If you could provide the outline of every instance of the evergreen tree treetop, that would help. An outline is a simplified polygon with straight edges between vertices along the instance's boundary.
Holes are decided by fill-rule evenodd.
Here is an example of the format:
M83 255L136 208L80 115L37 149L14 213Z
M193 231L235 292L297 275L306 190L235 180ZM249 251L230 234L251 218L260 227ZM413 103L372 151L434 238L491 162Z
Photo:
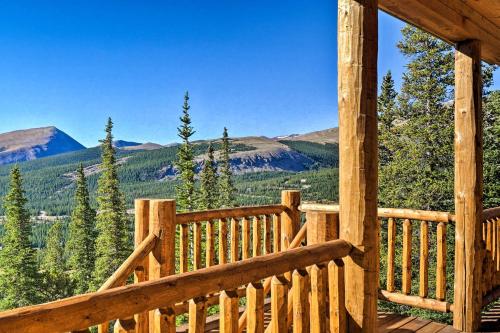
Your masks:
M96 258L92 284L92 289L98 289L105 281L122 263L127 257L131 249L131 245L127 221L124 196L119 187L119 183L115 153L112 142L113 140L112 132L113 124L110 118L108 120L106 128L106 138L101 141L102 155L102 171L98 181L97 199L98 205L98 212L96 220L96 227L98 234L96 241Z
M219 185L220 191L220 207L233 207L235 204L235 196L236 190L233 182L230 161L230 144L227 127L224 127L222 139L221 156L220 167L219 171L220 175Z
M75 293L80 294L88 291L95 262L95 239L96 235L95 226L95 211L91 208L89 194L83 166L81 163L77 171L75 198L74 199L75 205L73 209L69 226L69 235L67 243L66 250L68 257L68 263L71 273L71 277L75 285Z
M206 159L204 160L203 167L200 177L201 186L200 187L200 203L198 209L213 209L218 207L219 201L219 194L217 168L214 156L214 149L211 142L209 142Z
M22 176L19 168L16 164L12 169L10 173L10 181L9 190L4 200L4 206L6 219L4 225L4 235L2 239L2 249L0 253L0 309L6 309L34 304L41 302L41 297L39 285L40 277L38 273L38 268L36 263L35 252L31 247L30 239L31 233L31 223L29 214L25 206L27 201L22 186Z
M196 165L194 161L194 153L190 138L194 133L189 112L190 108L189 103L189 95L187 91L184 97L183 112L182 117L180 117L181 125L178 129L178 136L182 139L182 143L177 153L177 159L175 164L179 173L180 183L176 188L176 192L177 206L180 211L189 211L194 209L196 204L195 191L195 169Z

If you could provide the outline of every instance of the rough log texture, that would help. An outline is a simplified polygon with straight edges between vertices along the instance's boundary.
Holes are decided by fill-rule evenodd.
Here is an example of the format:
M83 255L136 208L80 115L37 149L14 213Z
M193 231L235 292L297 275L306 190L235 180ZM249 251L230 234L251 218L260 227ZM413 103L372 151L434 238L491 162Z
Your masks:
M352 243L359 255L345 259L346 308L348 313L348 332L374 332L376 327L378 278L377 271L377 189L378 167L377 128L377 80L378 16L377 0L338 0L338 69L339 151L340 162L339 175L339 189L340 221L344 221L340 228L340 238Z
M147 238L149 234L149 206L150 200L146 199L135 199L135 219L134 242L135 249L139 247L143 240ZM147 311L134 316L136 323L136 333L149 333L149 315ZM145 258L141 264L141 266L136 268L134 276L134 283L148 281L149 258Z
M481 71L481 64L480 60L481 48L479 41L466 41L458 44L455 59L455 210L456 214L455 265L454 326L457 330L469 331L476 331L480 324L481 294L481 233L483 212L482 208L483 156L482 152Z
M175 274L175 259L176 205L174 200L150 200L150 211L149 215L150 221L149 229L152 234L158 235L160 239L156 243L149 256L149 280L159 279L170 275ZM176 328L172 326L172 319L170 315L174 310L161 308L156 311L150 311L149 320L150 324L154 332L170 332ZM134 311L132 314L138 313Z

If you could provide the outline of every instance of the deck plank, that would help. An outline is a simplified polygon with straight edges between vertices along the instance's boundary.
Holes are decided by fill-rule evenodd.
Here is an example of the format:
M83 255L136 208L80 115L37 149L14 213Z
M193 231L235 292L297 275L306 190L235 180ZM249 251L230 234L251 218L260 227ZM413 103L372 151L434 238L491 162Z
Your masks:
M392 332L402 326L414 320L416 318L412 317L407 317L399 315L396 315L393 317L388 321L378 326L378 332L381 333L387 333Z
M419 329L414 332L421 333L434 333L439 332L443 329L446 328L447 325L439 323L433 322L432 322Z
M431 322L432 321L423 319L417 318L414 319L414 320L404 325L393 331L393 333L402 333L415 332L418 330L431 323Z

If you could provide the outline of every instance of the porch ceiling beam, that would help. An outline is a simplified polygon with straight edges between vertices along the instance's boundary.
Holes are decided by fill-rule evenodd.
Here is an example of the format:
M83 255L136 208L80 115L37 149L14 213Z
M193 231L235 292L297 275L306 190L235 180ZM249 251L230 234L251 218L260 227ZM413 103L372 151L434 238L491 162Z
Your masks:
M500 27L495 17L500 17L500 10L499 6L492 5L489 7L476 7L473 3L460 0L379 0L379 8L387 13L422 29L450 43L455 44L464 40L475 39L481 41L482 49L482 59L490 63L500 64ZM488 8L490 12L485 12Z

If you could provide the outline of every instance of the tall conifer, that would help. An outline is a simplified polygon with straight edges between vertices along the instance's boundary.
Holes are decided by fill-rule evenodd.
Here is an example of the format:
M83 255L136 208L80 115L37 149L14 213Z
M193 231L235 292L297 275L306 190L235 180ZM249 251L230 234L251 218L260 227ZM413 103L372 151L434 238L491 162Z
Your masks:
M396 103L397 93L394 86L394 81L392 77L391 71L388 71L382 80L381 92L378 98L379 129L379 138L380 144L379 146L380 164L384 165L389 161L391 154L391 149L390 145L393 141L391 137L393 133L392 128L397 116L397 110Z
M189 211L194 209L196 204L195 191L195 166L193 148L189 138L195 133L191 123L191 118L189 112L190 108L189 103L189 94L187 91L184 96L183 113L181 118L180 116L181 125L178 129L178 136L182 139L182 143L177 153L177 157L176 166L179 172L180 184L176 188L176 192L177 206L180 211Z
M203 167L202 171L200 175L200 201L198 209L214 209L218 207L219 201L219 188L216 162L214 158L214 151L211 141L208 146L206 159L204 160Z
M105 130L106 134L106 139L101 141L102 157L102 172L98 181L97 199L98 205L98 212L96 220L96 226L98 234L96 241L96 258L92 284L93 289L98 289L105 281L122 263L126 259L130 251L129 234L127 227L126 213L123 193L119 190L119 184L116 159L112 133L113 123L110 117Z
M81 163L77 171L75 198L74 199L75 205L71 217L69 228L69 235L67 244L68 264L71 273L71 277L75 285L75 293L80 294L88 291L95 263L95 239L96 235L95 226L95 211L91 208L90 203L88 188L83 166Z
M66 265L64 251L64 234L62 222L58 221L53 224L49 230L47 238L47 246L42 263L42 268L45 280L45 286L44 293L46 294L45 301L51 301L71 296L72 294L72 284L66 268Z
M233 183L232 174L229 155L230 153L230 145L228 133L226 126L224 129L222 139L222 144L220 156L220 167L219 172L220 176L219 180L220 186L220 207L233 207L235 204L235 196L236 190Z
M4 206L6 217L4 228L5 233L2 239L2 248L0 251L0 309L6 309L30 305L41 301L41 297L38 286L40 278L36 262L35 251L31 246L30 239L32 228L29 214L25 206L27 202L24 191L22 187L22 177L19 167L15 166L11 171L10 176L10 185L9 190L4 200Z

